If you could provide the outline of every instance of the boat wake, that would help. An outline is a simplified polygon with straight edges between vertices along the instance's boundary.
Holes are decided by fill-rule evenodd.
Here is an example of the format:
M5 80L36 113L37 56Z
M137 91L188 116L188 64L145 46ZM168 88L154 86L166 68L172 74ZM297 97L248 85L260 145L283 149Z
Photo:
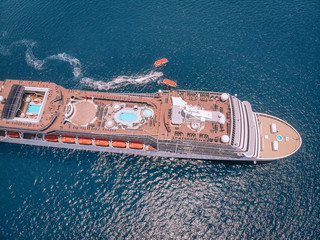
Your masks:
M12 55L12 49L16 47L26 47L25 56L26 63L30 66L37 70L42 70L46 68L50 61L60 61L69 63L72 68L74 78L78 80L83 84L93 89L106 90L124 87L128 85L142 85L147 84L151 82L156 82L159 78L163 76L163 72L151 71L146 74L131 76L120 76L113 79L107 82L99 80L95 80L91 78L83 76L81 69L81 65L80 60L66 53L61 53L49 56L43 59L39 59L34 55L33 50L37 43L32 40L25 39L13 42L9 46L5 46L0 44L0 54L6 56ZM8 32L2 31L0 33L0 39L5 38Z
M147 84L151 82L156 82L159 78L163 76L163 72L161 72L152 71L147 74L143 75L131 76L120 76L108 82L94 80L90 78L83 77L81 80L82 83L90 87L91 88L101 90L108 90L127 86L128 85L142 85Z

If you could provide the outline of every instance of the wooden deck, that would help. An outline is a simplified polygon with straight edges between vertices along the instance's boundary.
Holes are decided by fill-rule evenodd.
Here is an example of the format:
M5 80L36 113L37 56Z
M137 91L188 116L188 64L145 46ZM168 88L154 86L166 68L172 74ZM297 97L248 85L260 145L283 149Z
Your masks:
M301 145L302 141L300 136L298 132L292 127L287 123L275 117L264 114L257 114L260 130L260 137L261 141L260 148L260 158L267 159L273 159L282 158L290 155L297 151ZM276 132L272 132L271 124L275 124L276 128ZM276 140L278 147L276 151L273 145Z
M21 129L25 131L31 130L45 133L57 130L60 131L70 132L106 134L150 135L158 139L166 139L171 140L175 139L186 140L191 140L199 142L220 143L220 139L222 135L230 135L231 122L230 115L230 105L229 100L222 102L220 99L220 93L215 93L188 91L165 91L160 95L155 97L131 96L123 94L118 94L88 91L65 89L51 82L43 82L16 80L7 79L6 81L0 82L1 90L0 95L5 96L9 94L11 87L15 84L26 86L44 88L50 88L49 92L41 118L39 123L20 122L18 121L0 119L0 126L9 129ZM179 125L171 125L171 109L172 105L171 96L180 97L189 105L198 106L204 110L219 111L226 115L226 122L222 124L206 122L203 129L198 132L191 130L186 122ZM115 102L124 103L128 106L147 106L153 110L154 116L145 123L141 128L135 129L126 129L120 128L116 130L105 128L104 107ZM65 121L65 115L66 107L72 96L80 101L73 104L75 112L71 118L72 122ZM0 104L0 114L1 114L4 104Z
M210 159L217 157L223 159L240 159L241 157L263 161L279 159L291 155L300 148L302 141L299 134L292 126L278 118L264 114L252 113L250 104L244 101L240 110L240 100L233 101L235 97L229 98L225 101L221 100L222 93L194 91L165 91L149 94L122 94L66 89L51 82L41 82L8 79L0 82L0 95L7 99L10 94L8 104L0 102L0 115L11 119L0 118L0 137L10 140L14 139L22 144L25 139L38 139L45 144L44 136L49 133L55 135L57 142L59 136L65 137L74 144L89 145L88 138L95 138L105 142L110 146L109 142L126 141L144 143L149 147L159 147L160 154L188 157L195 153L200 158ZM44 92L41 108L36 119L30 119L20 114L25 112L29 105L22 89L28 90L33 89ZM220 124L209 117L215 114L226 117ZM221 139L223 135L229 136L230 140L226 143L222 143ZM18 134L17 138L6 137L9 132ZM235 139L244 145L230 145ZM121 114L125 115L129 119L121 119ZM247 112L239 112L244 106ZM18 109L14 118L14 107ZM173 125L171 120L173 111L174 118ZM91 147L95 149L96 145L91 143ZM214 111L211 115L205 111ZM187 114L189 114L187 123L185 119ZM20 138L20 133L24 133L23 138ZM21 85L25 88L18 87L13 85ZM57 146L63 144L59 141ZM129 120L134 116L134 120Z

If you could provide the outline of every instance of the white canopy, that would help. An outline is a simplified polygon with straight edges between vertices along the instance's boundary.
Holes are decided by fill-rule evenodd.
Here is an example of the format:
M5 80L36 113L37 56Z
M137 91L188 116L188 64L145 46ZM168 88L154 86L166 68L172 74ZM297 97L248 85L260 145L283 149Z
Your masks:
M183 121L188 122L197 121L206 122L204 121L213 122L219 122L220 124L224 124L226 119L224 114L220 112L216 111L210 111L199 109L199 107L195 106L189 105L180 97L172 97L172 124L181 124Z

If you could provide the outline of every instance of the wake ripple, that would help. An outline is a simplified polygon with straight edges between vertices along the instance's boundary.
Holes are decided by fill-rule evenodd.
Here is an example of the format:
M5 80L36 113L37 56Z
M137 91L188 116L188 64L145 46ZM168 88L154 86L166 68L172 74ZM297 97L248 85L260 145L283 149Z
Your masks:
M8 47L1 45L0 46L0 54L6 56L8 56L12 54L12 49L16 47L26 47L25 56L26 63L30 66L37 70L43 70L48 63L53 60L61 61L69 63L73 70L73 74L75 78L77 78L81 77L82 73L81 72L81 65L80 60L66 53L61 53L49 56L41 60L34 56L33 49L36 45L37 44L34 40L23 39L23 40L12 42ZM1 32L0 35L0 39L6 36L6 32Z
M138 75L132 76L120 76L115 78L108 82L93 79L88 77L84 77L82 73L80 60L64 52L49 56L41 60L36 57L33 52L33 48L37 45L36 41L25 39L13 42L9 46L5 46L0 44L0 55L8 56L12 54L12 49L16 47L26 47L25 55L25 59L27 64L37 70L40 71L46 68L50 61L60 61L68 63L72 67L73 73L74 78L78 80L83 84L91 88L101 90L106 90L124 87L130 85L142 85L154 82L163 76L163 72L151 71L145 74ZM0 31L0 40L6 37L7 33L6 31Z
M147 74L134 76L120 76L116 78L109 82L99 81L88 78L85 77L81 79L81 82L91 88L101 90L108 90L127 86L128 85L142 85L147 84L150 82L154 82L158 79L163 76L163 72L152 71Z

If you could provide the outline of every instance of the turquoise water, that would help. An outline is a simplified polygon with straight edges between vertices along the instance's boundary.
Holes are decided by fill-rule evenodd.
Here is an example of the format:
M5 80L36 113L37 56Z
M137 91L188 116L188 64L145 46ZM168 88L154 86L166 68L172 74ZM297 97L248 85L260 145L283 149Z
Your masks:
M27 112L34 113L39 113L41 106L42 105L39 105L29 104L27 110Z
M143 115L148 118L149 117L153 116L152 115L152 114L151 110L146 109L146 110L143 111Z
M283 139L284 138L280 135L276 136L276 138L278 141L282 141Z
M100 153L0 143L0 239L320 239L320 164L320 110L320 2L311 0L235 1L190 0L126 1L99 0L95 1L73 0L48 1L32 0L1 0L0 5L0 79L10 78L43 81L52 81L66 88L115 92L155 92L168 89L159 83L165 78L176 81L180 89L227 92L251 103L254 111L273 115L286 121L299 131L303 140L302 148L292 156L275 162L259 165L246 165L182 159L157 158L128 155ZM164 57L169 60L165 67L156 70L152 63Z
M135 114L133 113L120 113L120 120L129 121L134 121L135 119Z

